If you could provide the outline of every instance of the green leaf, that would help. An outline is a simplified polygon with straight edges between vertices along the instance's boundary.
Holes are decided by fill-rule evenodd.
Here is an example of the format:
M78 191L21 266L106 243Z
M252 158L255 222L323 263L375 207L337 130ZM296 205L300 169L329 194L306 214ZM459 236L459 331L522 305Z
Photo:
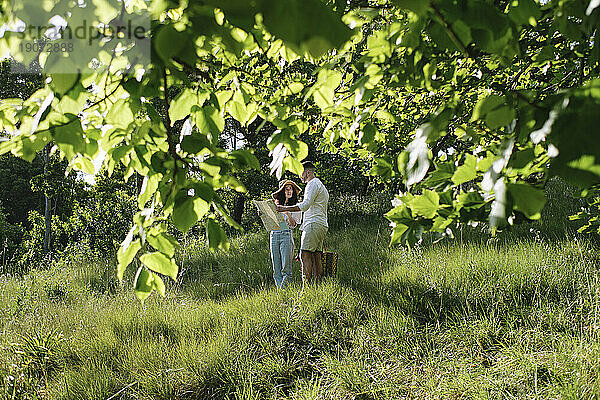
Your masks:
M538 189L524 183L508 184L507 187L509 192L514 202L514 209L521 212L529 219L539 219L541 215L541 211L545 204L546 200L543 190Z
M461 192L458 196L458 202L462 208L468 208L466 209L475 208L480 208L484 203L482 196L478 192L474 191L470 191L468 192Z
M129 243L125 243L121 246L117 252L117 258L118 262L117 267L117 276L119 280L122 280L125 271L127 267L133 260L136 255L141 248L141 245L139 239L137 239ZM127 246L123 245L127 244Z
M392 164L387 160L385 158L377 157L373 166L369 172L370 176L379 176L382 180L387 181L391 179L395 175Z
M440 206L439 201L440 198L437 192L425 189L422 195L416 196L413 199L409 204L411 208L416 214L421 215L427 218L433 218L436 214Z
M229 158L233 160L234 168L239 169L247 169L245 168L254 169L260 169L260 164L257 158L250 151L243 149L238 149L240 150L235 150L229 153Z
M186 135L182 140L181 145L181 149L186 152L190 154L199 154L202 150L207 149L209 150L213 148L212 144L205 133L194 132L190 135Z
M460 20L457 20L452 23L452 28L455 33L462 44L466 46L472 41L471 31L468 25L464 21Z
M502 106L504 103L504 97L496 95L488 95L478 101L474 109L473 114L471 120L474 121L482 118L489 112L497 108Z
M197 216L194 210L193 198L187 197L181 202L175 205L172 216L172 222L181 232L186 233L197 221Z
M225 91L220 91L215 94L216 100L217 98L217 103L220 110L223 110L233 96L234 92L231 90L223 90Z
M291 155L295 158L300 161L304 159L308 156L308 145L300 140L290 138L284 142L285 145L288 149Z
M153 289L153 274L146 269L142 265L138 269L135 279L135 294L138 299L142 302L149 297Z
M362 129L360 134L359 135L359 139L360 143L364 146L367 145L372 142L375 138L377 132L377 128L372 124L371 125L370 123L365 125Z
M228 103L227 107L230 114L232 116L238 121L239 121L242 126L245 126L249 118L249 114L245 104L241 103L237 101L233 101Z
M342 82L343 76L341 72L333 69L322 68L319 71L317 78L318 83L323 86L326 86L334 90L338 88Z
M209 94L206 92L199 93L195 90L191 88L184 88L171 102L169 109L169 114L172 126L177 120L181 120L189 115L193 106L201 107L205 100L209 98Z
M510 124L515 117L515 112L513 108L508 107L505 103L505 99L503 96L493 95L489 95L479 101L475 106L471 120L474 121L480 119L484 119L487 125L492 129L495 129Z
M403 238L405 233L409 228L407 225L403 224L398 224L393 227L390 245L399 244L404 242Z
M345 41L349 39L352 32L347 26L342 23L341 19L330 6L319 0L306 0L301 2L294 0L266 1L233 1L225 2L218 0L212 0L205 2L224 11L228 20L248 32L254 28L256 14L262 14L262 20L268 31L285 42L286 46L300 52L307 52L317 58L330 49L339 48Z
M316 105L323 110L333 105L334 89L328 86L321 85L313 94L313 97Z
M217 143L220 133L224 130L225 124L223 116L213 106L207 105L208 106L201 107L193 106L191 111L192 113L192 120L200 132L206 134L211 140L213 144Z
M548 137L548 141L557 147L559 152L557 157L551 160L550 171L552 175L559 175L570 183L584 187L600 182L600 141L595 133L600 125L600 103L595 99L586 97L580 98L572 96L569 100L567 108L559 113L557 119L551 124L551 131ZM544 123L552 122L551 118Z
M55 93L61 95L70 92L79 82L81 75L80 73L51 73L50 75L52 78L51 85Z
M394 5L399 8L412 11L417 14L421 15L426 13L429 6L429 2L422 0L393 0Z
M86 144L83 138L83 130L80 123L79 119L76 119L71 122L65 125L53 128L52 129L54 140L59 146L64 145L68 145L72 146L72 150L76 153L81 153L85 152Z
M209 218L206 223L206 233L208 240L209 249L213 251L217 250L219 248L228 252L230 244L228 239L224 231L219 224L214 221L213 219Z
M193 201L193 208L197 218L199 220L207 214L210 208L210 206L208 202L202 198L198 197L196 197Z
M452 51L452 52L460 50L455 41L449 36L448 32L444 26L434 20L427 28L427 35L435 42L437 47L441 49L446 49Z
M300 135L306 131L308 129L309 125L306 121L303 120L298 118L293 118L288 124L291 131L296 135Z
M168 62L173 58L180 59L190 65L194 65L197 57L195 49L195 46L189 44L193 42L193 37L191 37L191 30L178 31L173 25L165 25L160 26L160 27L152 39L152 44L156 51L156 52L163 61ZM206 22L210 21L208 18Z
M162 279L159 275L153 274L152 275L153 279L152 283L153 289L157 290L157 291L160 295L164 297L166 294L166 290L165 285Z
M485 172L486 171L492 166L495 161L497 157L492 152L488 151L487 150L486 155L486 156L481 159L477 161L477 170Z
M466 182L473 180L477 177L476 169L477 161L476 157L471 154L467 154L465 160L464 164L458 167L452 176L452 181L455 185L459 185Z
M133 113L130 107L130 103L125 99L120 99L111 106L108 113L106 117L106 123L112 125L117 128L126 129L133 123L134 119Z
M492 129L500 128L500 127L508 125L515 119L515 110L507 106L503 106L499 108L494 110L486 114L485 120L487 125Z
M447 229L446 228L454 221L450 218L446 218L448 219L439 216L434 219L434 221L433 225L431 229L432 231L443 232Z
M181 232L185 233L201 218L208 212L209 206L207 202L200 198L194 198L186 195L176 201L173 211L172 218L173 223Z
M577 159L570 162L565 165L561 163L552 164L550 170L553 175L557 175L564 179L568 183L583 188L587 188L594 185L600 184L600 164L595 162L595 156L585 155Z
M537 21L541 15L541 10L539 5L533 0L512 0L510 4L508 15L515 24L519 25L523 25L528 24L533 26L537 26Z
M368 55L374 58L385 57L391 57L392 55L393 47L389 40L388 36L387 29L383 30L378 30L372 33L367 39L367 47L369 51Z
M398 205L391 210L386 213L385 217L392 222L399 223L412 221L413 219L411 212L407 205L402 202L402 204ZM398 198L396 196L396 201Z
M175 252L175 247L174 243L176 243L175 239L171 236L165 233L160 233L159 235L153 236L149 235L146 237L149 243L157 250L169 257L173 257Z
M164 254L160 252L154 252L150 253L147 253L141 256L140 257L140 261L150 269L155 272L165 275L170 276L174 281L177 278L178 268L173 259L169 258Z
M6 153L10 152L13 144L12 141L8 140L9 139L4 140L4 138L0 138L0 156Z
M508 165L513 168L519 169L524 168L530 163L535 160L536 157L533 148L528 148L517 152L514 152L512 156Z
M424 228L418 221L413 220L406 223L393 224L393 228L391 240L391 244L400 244L398 243L406 244L410 247L412 247L421 240Z
M340 17L328 6L320 0L307 0L301 1L289 0L265 1L260 10L263 16L263 21L269 32L282 39L289 45L300 51L306 51L315 57L319 57L331 49L339 47L350 38L352 31L342 22Z
M138 205L140 208L144 208L146 204L152 197L157 190L159 183L161 179L161 175L157 174L152 174L154 175L144 177L138 198Z
M135 282L135 293L139 300L143 302L144 300L148 298L152 291L153 290L157 290L164 298L166 291L165 284L160 276L148 270L142 266L140 266L136 275Z
M204 200L205 202L210 203L213 199L215 195L214 191L212 186L204 182L195 182L192 186L194 190L194 194Z
M303 173L304 169L301 162L297 159L293 157L289 156L287 156L283 159L282 164L286 171L288 171L299 176Z
M304 85L300 82L292 82L285 87L284 95L294 94L298 94L299 93L304 89Z
M73 161L71 165L72 165L73 169L84 172L90 175L94 175L95 173L95 168L91 160L86 157L82 156L77 156Z
M451 179L454 174L456 169L453 162L446 162L444 163L436 164L436 169L430 173L426 180L425 179L424 184L427 187L433 188L439 185L445 184Z

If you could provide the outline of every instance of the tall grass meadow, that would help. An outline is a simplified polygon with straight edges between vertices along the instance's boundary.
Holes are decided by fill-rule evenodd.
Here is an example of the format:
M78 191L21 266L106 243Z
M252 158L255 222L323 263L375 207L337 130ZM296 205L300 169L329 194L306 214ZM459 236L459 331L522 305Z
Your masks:
M592 399L600 397L600 282L598 245L592 238L579 236L565 218L579 207L560 183L553 183L542 221L519 226L492 237L481 228L465 227L463 237L442 241L427 240L412 249L388 246L390 230L382 215L391 199L341 198L332 202L327 248L339 253L338 274L320 285L301 286L298 261L294 263L294 284L283 290L274 289L266 232L252 231L233 238L230 253L209 253L203 238L187 236L177 256L181 268L178 281L169 283L165 298L153 294L144 304L135 299L131 289L131 274L121 283L116 279L114 262L82 250L64 257L47 268L34 269L24 276L0 276L0 399L488 399Z

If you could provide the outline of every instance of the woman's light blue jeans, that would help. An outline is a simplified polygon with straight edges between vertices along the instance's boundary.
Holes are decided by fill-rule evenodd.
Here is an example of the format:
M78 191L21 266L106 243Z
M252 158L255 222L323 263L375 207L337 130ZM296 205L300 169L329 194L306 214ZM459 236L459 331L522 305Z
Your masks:
M276 231L271 231L270 238L270 245L273 268L273 275L277 288L282 288L291 283L292 275L293 243L292 230L278 230Z

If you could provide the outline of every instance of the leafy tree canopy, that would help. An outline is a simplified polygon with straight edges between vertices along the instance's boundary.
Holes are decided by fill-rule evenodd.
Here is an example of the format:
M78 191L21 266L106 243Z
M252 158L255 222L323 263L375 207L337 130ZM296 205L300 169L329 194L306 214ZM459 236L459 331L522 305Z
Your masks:
M600 116L599 45L600 5L596 0L537 1L533 0L412 0L329 2L319 0L191 1L57 1L2 1L2 22L8 27L0 41L0 54L8 53L23 65L38 61L48 76L44 87L25 100L3 100L0 106L0 124L12 136L0 144L0 153L9 152L29 160L51 140L74 169L95 173L94 159L101 159L109 172L122 163L127 177L137 172L145 177L132 227L118 252L119 277L135 258L141 261L135 284L137 296L144 300L154 289L164 294L163 276L177 277L177 265L172 261L176 242L166 231L167 219L184 232L203 218L210 249L228 249L228 241L219 220L234 225L219 195L219 189L247 190L231 173L259 166L250 148L227 150L219 147L219 137L229 117L245 127L259 118L277 127L268 140L272 172L279 176L285 171L301 173L301 161L308 156L307 137L317 138L321 150L341 153L369 165L368 173L385 182L400 181L409 189L398 196L387 216L393 227L392 242L416 243L424 230L450 234L459 222L484 220L495 228L511 222L516 216L537 219L544 204L543 183L554 175L585 188L600 182L600 141L595 137ZM62 17L53 30L63 32L63 39L39 38L35 29L18 30L18 19L32 26L46 26L54 15ZM66 27L77 28L83 24L103 33L103 40L65 38ZM143 28L144 35L131 39L132 26Z

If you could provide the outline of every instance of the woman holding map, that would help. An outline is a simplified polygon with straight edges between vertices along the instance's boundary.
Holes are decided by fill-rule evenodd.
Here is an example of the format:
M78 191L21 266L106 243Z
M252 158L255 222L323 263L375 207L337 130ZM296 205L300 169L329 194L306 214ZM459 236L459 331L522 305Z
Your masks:
M301 223L302 216L302 212L283 212L285 223L281 225L279 230L272 230L270 233L270 243L271 257L273 265L273 276L277 287L282 288L291 282L292 276L292 263L294 251L294 243L292 231L296 226ZM271 195L276 205L294 205L298 203L298 195L301 190L297 184L290 180L282 180L279 184L279 189Z

